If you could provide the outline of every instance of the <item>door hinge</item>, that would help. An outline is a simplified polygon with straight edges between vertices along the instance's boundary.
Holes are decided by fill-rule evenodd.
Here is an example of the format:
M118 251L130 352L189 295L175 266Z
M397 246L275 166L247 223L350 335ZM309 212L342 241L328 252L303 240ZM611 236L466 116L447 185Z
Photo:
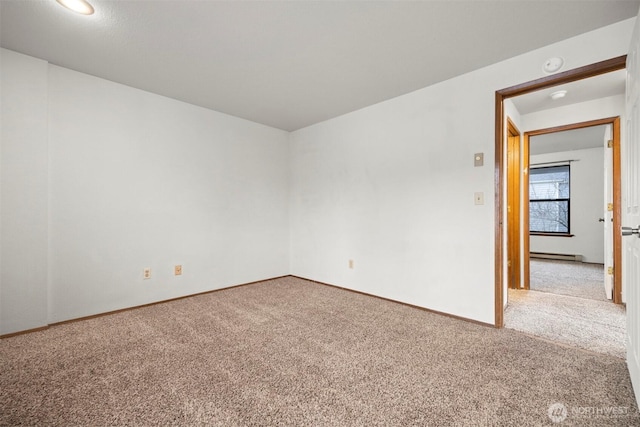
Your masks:
M613 140L608 140L607 142L607 146L608 148L612 148L613 146Z
M608 275L613 275L614 273L614 267L608 267L607 272Z
M607 206L607 210L609 211L613 211L613 205L612 203L608 203Z

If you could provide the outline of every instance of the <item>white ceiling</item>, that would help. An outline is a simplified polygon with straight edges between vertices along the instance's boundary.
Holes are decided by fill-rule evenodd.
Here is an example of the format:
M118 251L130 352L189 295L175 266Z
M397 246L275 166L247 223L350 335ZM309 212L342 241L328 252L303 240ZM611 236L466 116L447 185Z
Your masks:
M53 0L0 0L0 46L46 60L51 63L285 130L295 130L415 90L578 34L636 16L640 1L527 1L523 0L475 1L209 1L174 0L170 1L92 0L97 14L87 18L66 11Z
M527 114L539 111L611 96L625 94L626 70L620 70L613 72L567 84L555 86L551 88L541 90L516 97L510 98L521 115ZM556 100L551 100L550 94L560 90L567 90L566 97Z
M530 137L530 154L534 155L555 152L560 152L584 149L600 147L604 147L604 138L606 125L599 125L590 127L539 135Z

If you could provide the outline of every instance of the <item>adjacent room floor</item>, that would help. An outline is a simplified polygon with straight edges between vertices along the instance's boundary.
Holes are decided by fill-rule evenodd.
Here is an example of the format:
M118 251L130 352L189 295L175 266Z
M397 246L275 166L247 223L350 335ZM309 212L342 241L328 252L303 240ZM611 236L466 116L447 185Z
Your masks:
M531 290L578 297L602 301L609 301L606 297L604 289L604 266L601 264L594 264L577 262L549 260L531 259L530 266L530 286Z
M605 297L604 286L604 270L602 265L560 261L531 260L531 290L509 290L508 306L505 312L505 327L517 330L549 340L625 359L626 355L625 343L626 323L624 306L615 304Z

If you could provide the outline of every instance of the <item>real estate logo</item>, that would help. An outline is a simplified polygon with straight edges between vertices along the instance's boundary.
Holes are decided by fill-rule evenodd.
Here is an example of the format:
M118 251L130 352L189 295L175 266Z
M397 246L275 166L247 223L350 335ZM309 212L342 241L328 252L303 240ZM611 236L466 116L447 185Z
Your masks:
M566 419L568 414L567 409L564 404L560 403L554 403L549 406L548 411L548 415L552 422L557 423L561 423Z

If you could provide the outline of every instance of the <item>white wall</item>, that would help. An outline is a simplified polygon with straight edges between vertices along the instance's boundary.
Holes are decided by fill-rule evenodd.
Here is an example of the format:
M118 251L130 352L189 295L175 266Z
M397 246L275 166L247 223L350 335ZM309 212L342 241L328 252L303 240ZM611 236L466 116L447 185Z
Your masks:
M542 77L542 65L548 57L561 56L566 59L566 70L626 54L634 20L628 20L482 69L373 106L294 132L291 137L291 208L292 228L291 273L297 275L489 323L494 323L494 103L496 90ZM485 167L473 168L473 154L477 152L485 152ZM474 206L474 191L485 193L485 205ZM355 260L355 269L348 269L348 259Z
M504 114L505 126L507 122L508 117L512 122L518 129L522 134L522 120L521 115L511 99L505 99L503 105L504 103ZM505 139L508 133L505 127ZM505 154L505 162L506 160L506 152Z
M3 50L2 233L3 260L2 269L2 334L41 325L229 286L288 274L288 133L76 72ZM11 124L31 138L4 138ZM31 102L7 114L7 106L23 99L27 93ZM173 277L173 265L183 264L183 276ZM152 278L144 281L141 274L146 266L152 268ZM38 272L32 286L30 276Z
M625 116L625 96L622 94L565 106L522 115L521 118L523 128L520 130L523 132L550 128L558 126L612 117L621 116L621 137L625 137L624 127L626 123Z
M603 208L604 204L604 148L587 149L541 154L530 157L532 166L537 163L541 163L570 160L577 160L570 163L570 232L574 237L539 236L533 235L530 238L530 248L531 252L574 254L582 255L584 262L597 263L604 263L604 236L603 225L597 220L604 216ZM530 140L535 144L535 136Z
M48 221L47 200L47 62L2 49L0 61L2 68L0 73L2 124L1 128L0 161L1 192L0 203L0 256L2 260L0 271L0 333L46 326L47 288L47 225Z

